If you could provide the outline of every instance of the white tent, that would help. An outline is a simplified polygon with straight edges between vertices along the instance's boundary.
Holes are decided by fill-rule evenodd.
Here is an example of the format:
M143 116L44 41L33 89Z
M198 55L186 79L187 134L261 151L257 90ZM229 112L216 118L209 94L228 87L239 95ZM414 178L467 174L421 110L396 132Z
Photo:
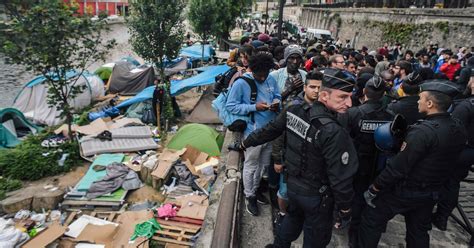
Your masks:
M59 118L60 110L58 110L54 107L50 107L47 102L48 87L46 80L43 76L39 76L26 84L14 100L13 106L23 112L26 118L37 124L44 124L49 126L61 124L63 120ZM75 85L85 85L86 87L81 94L77 95L71 104L76 110L86 107L99 97L104 96L105 91L103 81L98 76L84 72L77 81ZM74 82L77 77L77 72L68 72L68 76L71 80L70 85Z

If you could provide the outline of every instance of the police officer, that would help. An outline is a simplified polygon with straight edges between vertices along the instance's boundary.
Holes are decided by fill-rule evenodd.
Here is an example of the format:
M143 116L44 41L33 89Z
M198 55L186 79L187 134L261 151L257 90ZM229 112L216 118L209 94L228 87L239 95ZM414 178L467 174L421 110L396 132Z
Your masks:
M362 91L364 102L361 106L350 108L346 114L339 115L338 118L341 124L347 127L352 138L356 149L359 161L359 167L354 179L354 189L355 193L354 200L352 207L352 218L349 230L349 246L355 246L357 243L357 231L360 223L360 219L362 212L366 205L363 195L372 182L376 175L377 169L377 164L380 154L375 145L374 136L374 131L380 126L393 120L394 114L383 106L382 98L385 92L385 83L382 78L375 76L368 80Z
M270 141L278 137L284 132L286 141L284 161L287 171L287 181L289 204L286 215L276 236L273 244L266 247L290 247L292 241L296 240L304 228L304 247L324 247L328 245L331 239L334 205L336 205L337 211L335 228L342 228L346 227L350 220L353 194L352 177L357 170L358 164L355 149L346 130L339 124L336 118L336 113L344 113L351 105L351 94L355 81L338 69L326 69L317 101L312 105L295 105L291 106L281 113L274 122L253 133L241 143L241 148L259 145Z
M404 95L397 100L393 100L388 106L387 108L396 114L400 114L404 116L407 121L409 125L413 124L419 119L423 118L423 114L418 111L418 105L419 95L418 97L419 89L419 84L422 80L422 79L418 71L416 71L409 74L406 79L402 82L400 87L403 91Z
M377 247L382 232L388 221L398 214L404 214L407 230L406 237L407 247L425 248L429 247L429 236L428 231L431 227L431 218L433 207L440 198L440 193L452 170L452 162L457 159L464 147L466 140L466 133L464 128L458 120L451 117L447 111L451 104L453 98L459 91L452 83L446 80L428 80L420 86L420 99L417 104L420 112L426 114L425 119L409 127L403 142L400 148L400 152L389 160L385 168L377 177L374 182L364 194L367 202L370 207L366 208L362 216L362 221L359 229L358 246L366 248Z
M449 216L458 203L458 199L460 186L460 181L466 177L472 164L474 164L474 71L471 76L465 92L469 97L459 101L460 102L454 104L454 109L452 113L452 117L459 119L465 126L467 133L467 144L460 156L458 160L458 169L454 171L453 175L445 186L445 193L442 200L438 203L436 212L432 219L434 225L439 229L443 231L447 230L447 222Z

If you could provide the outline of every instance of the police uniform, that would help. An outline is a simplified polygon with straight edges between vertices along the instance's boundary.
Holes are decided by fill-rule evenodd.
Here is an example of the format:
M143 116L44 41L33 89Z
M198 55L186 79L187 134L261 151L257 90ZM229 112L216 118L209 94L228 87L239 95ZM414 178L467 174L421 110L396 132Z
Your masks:
M408 124L410 125L414 124L417 120L419 120L423 118L423 114L419 113L418 110L418 104L419 96L415 95L417 96L404 96L397 100L393 100L390 104L389 102L387 109L391 111L396 114L400 114L404 116L406 119Z
M406 236L407 248L414 247L418 248L429 247L429 236L428 231L431 227L431 214L434 206L439 199L443 184L447 181L452 170L452 161L456 160L461 152L466 141L466 133L460 121L451 117L449 113L438 113L429 115L424 119L409 127L398 154L388 160L386 167L377 177L367 193L363 196L371 196L368 200L375 208L367 207L363 214L358 237L358 246L366 248L377 247L382 232L387 222L398 214L404 215L407 229ZM449 81L432 80L436 82L427 82L420 86L421 91L436 91L452 96L458 92ZM366 194L372 191L372 196Z
M290 247L292 241L296 240L304 228L304 247L324 247L328 245L331 239L334 204L339 209L345 210L350 209L353 197L352 178L358 167L358 163L355 149L346 130L336 121L336 115L317 100L312 106L306 104L290 106L284 111L272 122L258 131L251 134L243 143L243 147L254 146L271 141L284 133L286 142L284 153L284 163L287 170L287 181L289 202L288 211L276 235L274 245L276 247ZM353 86L347 77L338 70L333 70L331 75L323 77L322 86L351 92Z
M355 193L354 200L352 207L352 218L349 230L349 242L350 246L357 244L357 231L360 223L360 219L362 212L366 205L363 194L371 184L377 173L377 167L378 161L382 156L375 145L374 136L375 130L380 126L393 120L394 114L383 106L382 100L370 99L358 107L350 108L346 114L339 115L338 118L342 124L346 126L353 140L357 152L359 163L359 167L354 179L354 189ZM382 92L385 90L382 78L374 77L367 81L365 88L372 88L372 90Z
M459 157L457 170L455 170L451 178L445 186L445 191L443 199L438 203L436 212L433 217L433 223L439 230L446 230L447 221L449 216L458 203L458 199L460 186L460 181L464 179L468 175L471 165L474 164L474 96L461 100L455 102L452 114L453 117L459 119L463 124L467 132L467 144Z

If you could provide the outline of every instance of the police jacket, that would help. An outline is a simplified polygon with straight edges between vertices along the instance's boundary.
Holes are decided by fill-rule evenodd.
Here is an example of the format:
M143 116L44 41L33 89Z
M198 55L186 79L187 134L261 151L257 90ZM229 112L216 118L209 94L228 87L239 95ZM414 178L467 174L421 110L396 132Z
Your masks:
M398 185L415 190L427 190L434 191L448 179L452 169L453 161L457 160L466 143L466 135L465 130L460 121L451 117L449 113L430 114L423 120L418 121L416 124L409 126L406 136L398 154L388 160L386 167L374 181L374 186L379 189L386 190L393 186Z
M402 97L398 100L393 101L389 104L387 108L396 114L400 114L404 116L406 118L408 125L414 124L416 121L423 118L423 114L419 113L418 110L418 104L419 96L404 96L406 97Z
M393 120L395 114L385 108L381 100L370 100L359 106L350 108L347 113L338 115L338 120L348 131L353 140L359 159L359 169L358 174L363 175L373 174L375 171L377 149L375 145L374 136L375 130L380 126Z
M454 105L454 109L452 113L452 117L459 119L463 124L466 129L467 133L468 145L472 147L474 147L474 96L469 97L469 98L461 100Z
M301 106L297 105L291 106L284 111L273 121L261 129L251 134L243 143L245 147L260 145L275 139L284 132L286 141L284 161L288 175L288 189L300 195L319 195L318 191L325 186L329 186L334 197L336 205L341 209L347 209L351 206L353 195L352 179L358 167L356 152L348 134L337 121L335 115L320 102L315 102L313 106L305 105Z

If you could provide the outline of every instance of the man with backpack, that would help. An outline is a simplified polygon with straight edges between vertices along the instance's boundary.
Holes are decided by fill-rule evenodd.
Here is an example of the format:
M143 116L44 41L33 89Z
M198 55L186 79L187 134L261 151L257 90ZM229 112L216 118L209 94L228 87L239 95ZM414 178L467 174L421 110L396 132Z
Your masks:
M242 116L249 116L244 133L244 138L254 131L264 126L276 117L281 97L277 83L273 77L269 76L270 70L274 67L273 58L271 54L267 52L259 52L249 58L249 69L251 72L246 73L240 78L236 80L230 89L225 107L231 114ZM243 178L244 192L246 199L246 208L249 213L255 216L259 214L257 202L261 204L268 204L268 200L259 192L257 192L262 175L263 168L270 166L272 148L270 143L266 143L246 150L243 172Z

